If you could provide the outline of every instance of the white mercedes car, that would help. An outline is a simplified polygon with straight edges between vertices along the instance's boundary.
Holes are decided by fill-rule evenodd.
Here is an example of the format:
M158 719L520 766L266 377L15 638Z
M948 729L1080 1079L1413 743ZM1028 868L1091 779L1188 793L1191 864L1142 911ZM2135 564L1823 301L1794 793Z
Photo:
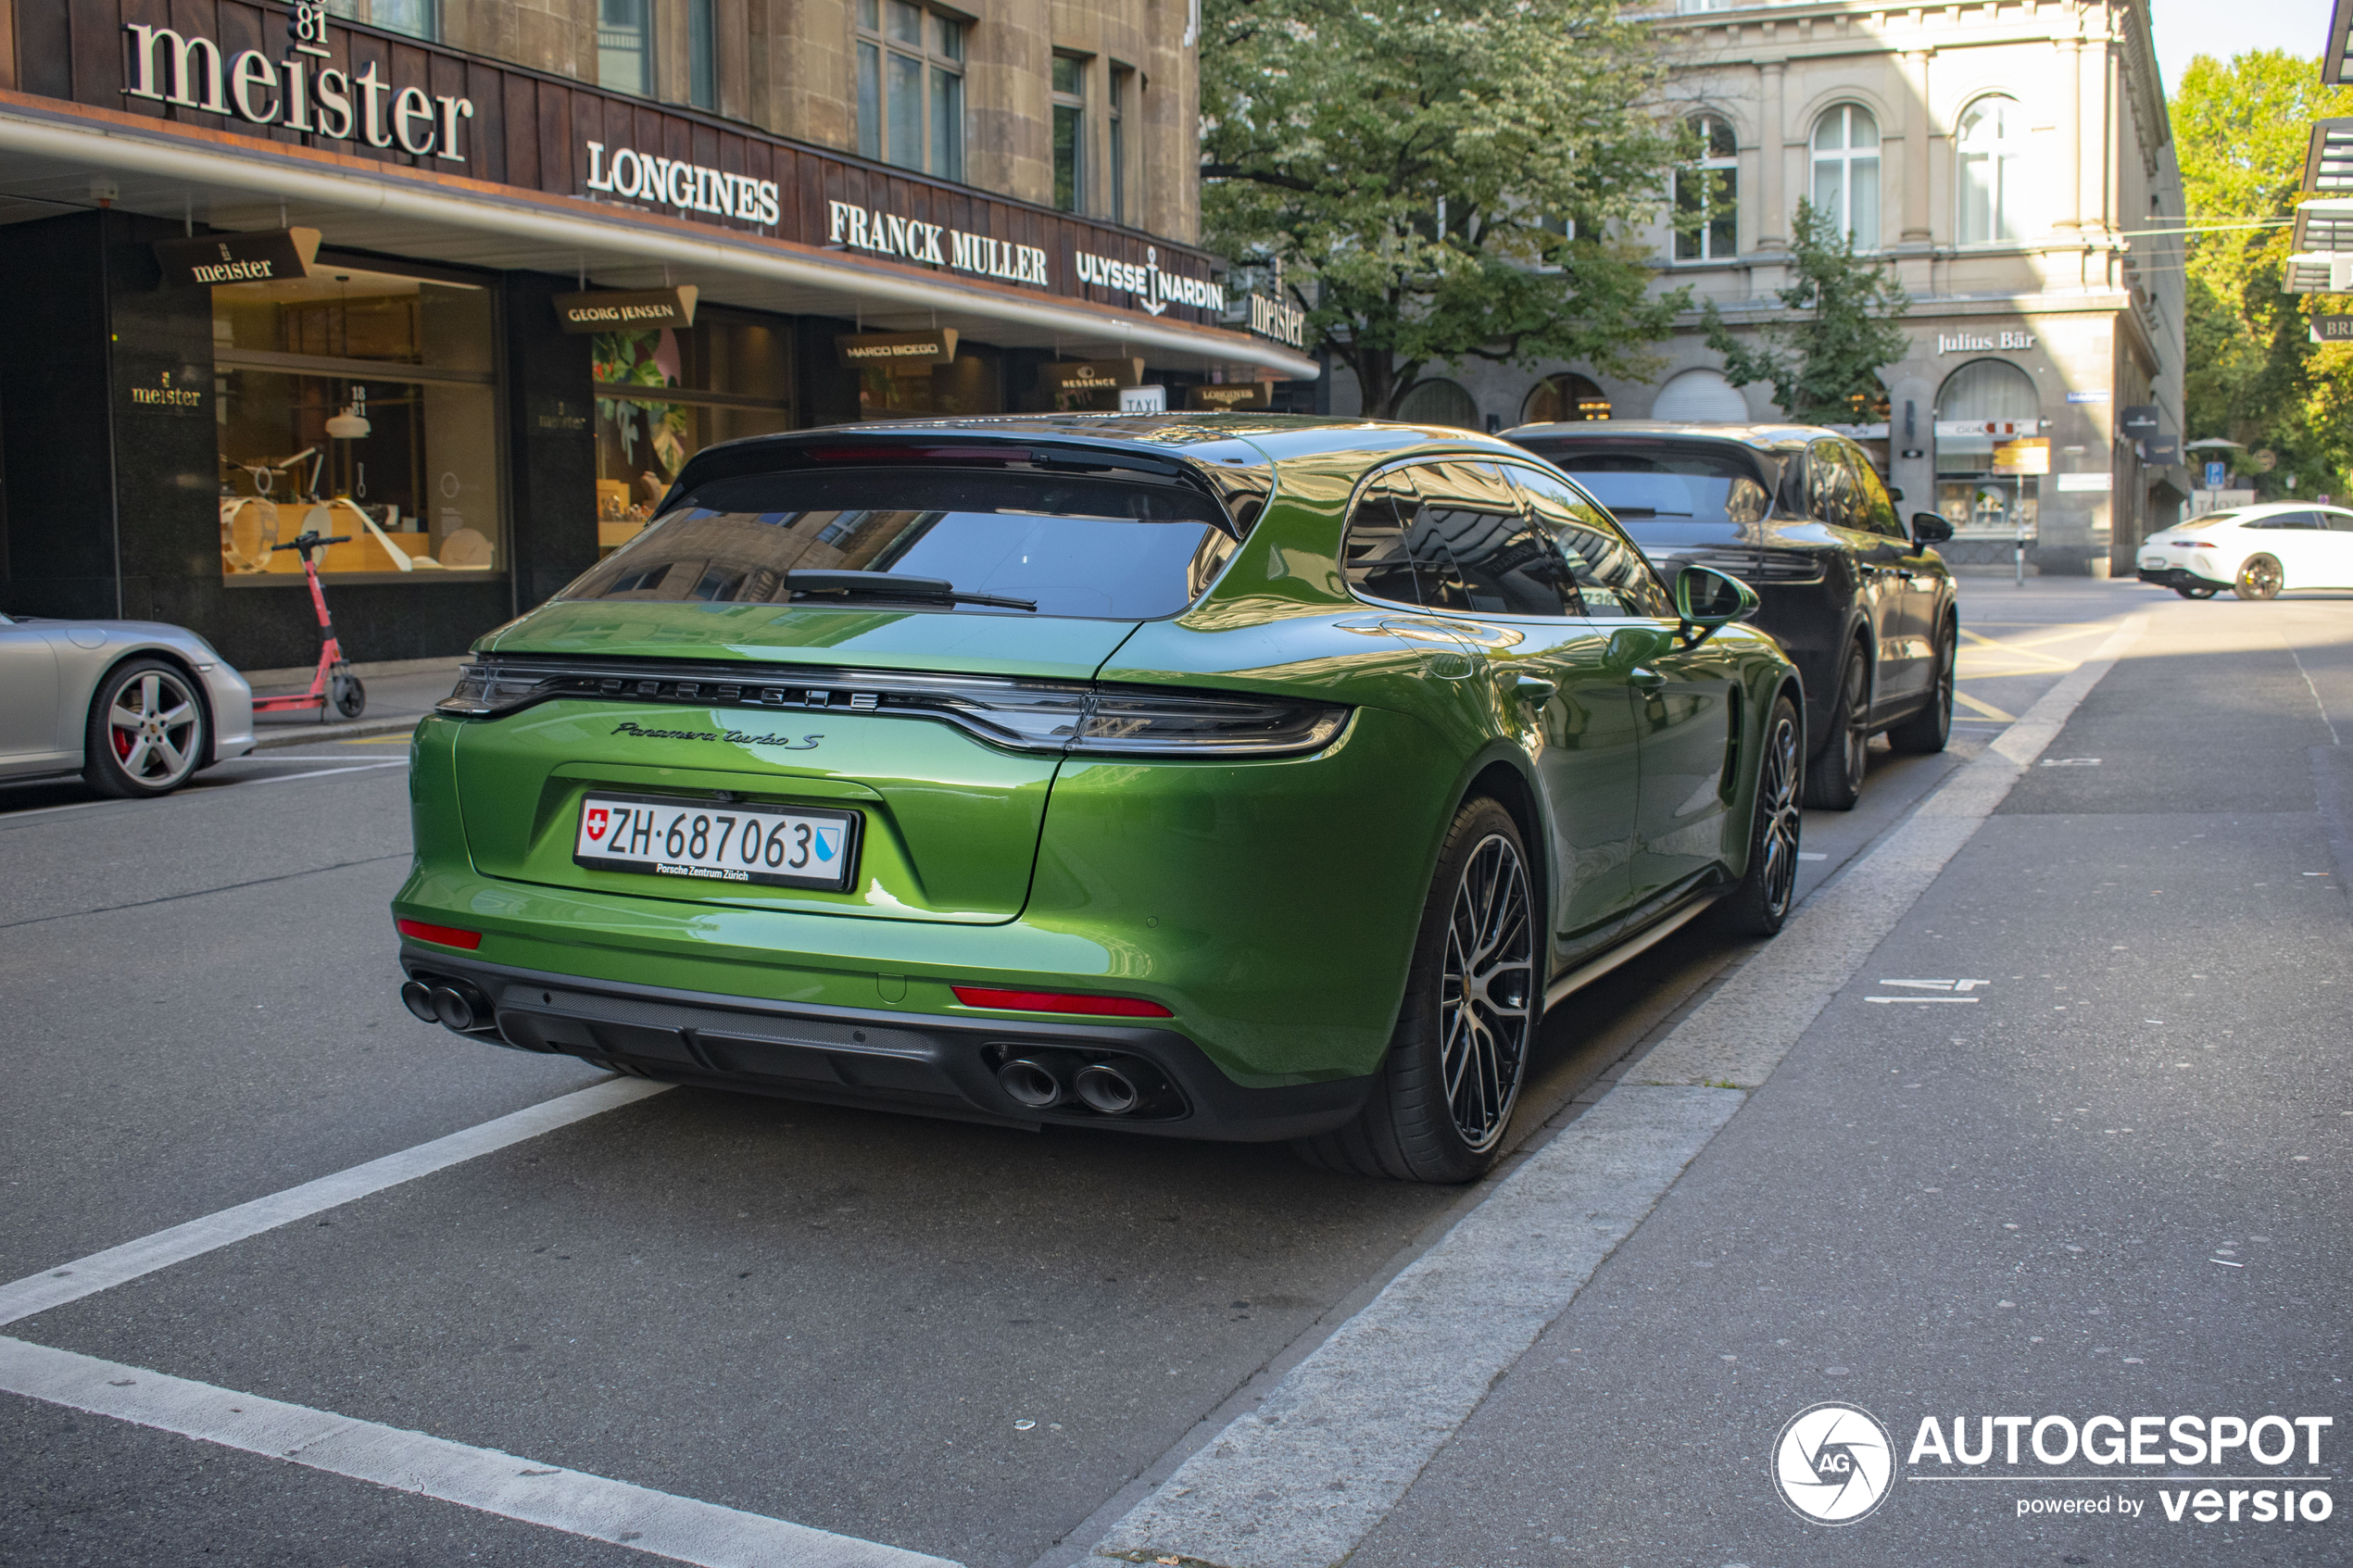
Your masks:
M2353 510L2302 503L2271 503L2209 513L2149 535L2140 546L2138 575L2142 581L2170 587L2186 598L2204 599L2227 587L2242 599L2269 599L2284 591L2321 589L2353 590Z
M117 797L142 797L166 794L213 763L244 755L254 748L251 687L207 642L188 629L162 623L104 620L60 620L0 614L0 784L79 775L93 788Z

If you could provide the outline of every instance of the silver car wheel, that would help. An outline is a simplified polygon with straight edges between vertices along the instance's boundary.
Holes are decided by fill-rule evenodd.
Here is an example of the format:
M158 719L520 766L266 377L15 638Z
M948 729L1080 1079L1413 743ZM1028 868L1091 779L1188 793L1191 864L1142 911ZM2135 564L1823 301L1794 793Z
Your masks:
M107 708L106 734L117 766L132 780L148 789L167 789L183 781L198 766L197 742L201 733L201 712L195 698L182 679L166 671L147 669L119 687Z
M1492 834L1475 847L1464 867L1452 904L1441 989L1441 1072L1455 1130L1470 1151L1482 1154L1501 1139L1520 1085L1536 1016L1535 930L1530 887L1519 852L1505 837Z

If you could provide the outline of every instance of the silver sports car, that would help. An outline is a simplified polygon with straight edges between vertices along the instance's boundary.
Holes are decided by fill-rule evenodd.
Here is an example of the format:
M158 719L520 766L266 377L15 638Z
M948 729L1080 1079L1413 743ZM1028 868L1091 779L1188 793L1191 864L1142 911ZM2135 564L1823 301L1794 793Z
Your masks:
M145 621L58 620L0 615L0 783L79 774L94 789L133 798L163 794L182 784L200 769L253 750L252 696L248 683L196 633L177 626Z

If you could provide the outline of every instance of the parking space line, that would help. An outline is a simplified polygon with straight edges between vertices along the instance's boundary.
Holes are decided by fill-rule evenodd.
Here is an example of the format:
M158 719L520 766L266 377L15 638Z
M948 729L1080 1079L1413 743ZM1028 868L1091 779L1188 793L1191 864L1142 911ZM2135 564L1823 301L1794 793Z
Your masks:
M1237 1417L1114 1525L1092 1554L1136 1562L1202 1562L1239 1568L1335 1568L1355 1551L1521 1356L1779 1063L2003 798L2093 686L2142 633L2145 614L2130 617L2083 665L2052 685L2020 721L1946 781L1874 849L1806 902L1776 941L1762 947L1578 1119L1533 1153L1442 1238L1289 1373L1254 1410Z
M561 1096L459 1132L158 1232L0 1286L0 1325L11 1323L288 1223L662 1092L670 1085L635 1079L613 1079Z
M707 1568L956 1568L950 1561L412 1432L235 1391L0 1336L0 1390L409 1493Z

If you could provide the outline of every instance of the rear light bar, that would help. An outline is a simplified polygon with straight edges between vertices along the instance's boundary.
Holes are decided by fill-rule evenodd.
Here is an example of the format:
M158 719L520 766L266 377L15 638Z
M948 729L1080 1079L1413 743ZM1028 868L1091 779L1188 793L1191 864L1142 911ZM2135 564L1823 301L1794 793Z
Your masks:
M992 745L1025 752L1101 756L1279 756L1319 751L1340 734L1352 709L1328 703L1172 688L1116 688L979 677L782 668L724 667L484 659L462 666L457 687L436 706L442 714L495 719L543 701L583 698L768 710L834 711L931 719L950 723Z
M483 938L481 933L464 930L405 918L396 918L396 924L398 934L408 937L467 950L478 949Z
M960 1003L970 1008L1109 1017L1173 1018L1170 1009L1146 999L1086 993L1064 993L956 985L950 988Z

